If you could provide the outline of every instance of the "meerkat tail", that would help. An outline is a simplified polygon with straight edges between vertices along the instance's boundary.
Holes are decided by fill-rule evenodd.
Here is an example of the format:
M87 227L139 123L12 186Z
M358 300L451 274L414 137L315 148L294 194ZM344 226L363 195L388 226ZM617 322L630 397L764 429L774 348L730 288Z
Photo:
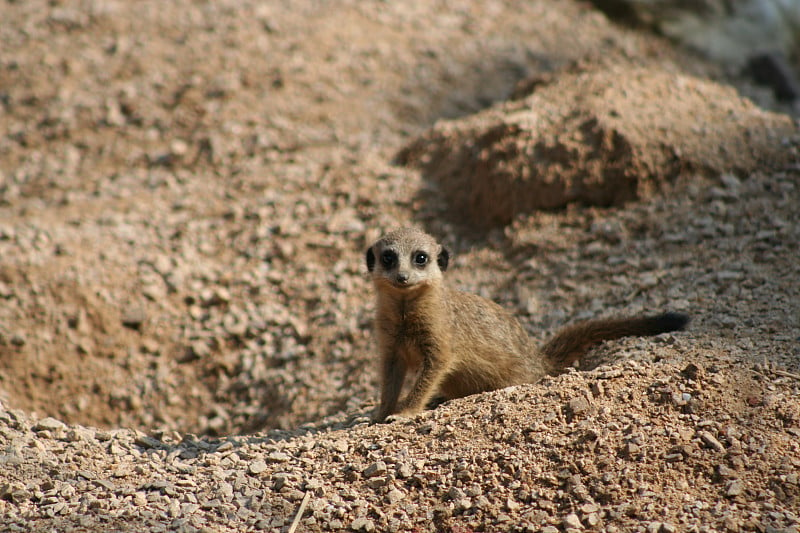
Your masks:
M542 347L542 351L554 371L570 365L580 358L593 346L603 341L617 339L629 336L650 336L672 331L681 330L689 323L689 315L678 313L669 312L653 316L598 320L592 320L575 324L564 328Z

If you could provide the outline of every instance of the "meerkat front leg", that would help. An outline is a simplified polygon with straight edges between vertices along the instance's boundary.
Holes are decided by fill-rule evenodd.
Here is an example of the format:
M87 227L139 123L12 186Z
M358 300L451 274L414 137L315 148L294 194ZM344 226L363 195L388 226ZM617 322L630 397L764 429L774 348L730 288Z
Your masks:
M384 420L388 416L396 412L399 399L405 379L407 370L407 366L404 360L395 353L391 353L384 356L382 363L381 374L382 383L380 403L373 417L373 421L379 422Z
M421 412L438 391L439 387L447 372L447 356L438 345L428 344L420 348L422 362L418 377L406 397L400 403L398 409L399 414L411 415Z

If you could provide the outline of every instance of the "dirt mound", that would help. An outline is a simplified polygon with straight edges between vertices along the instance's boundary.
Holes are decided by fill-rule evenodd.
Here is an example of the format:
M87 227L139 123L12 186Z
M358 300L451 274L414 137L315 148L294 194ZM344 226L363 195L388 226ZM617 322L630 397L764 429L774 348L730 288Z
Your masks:
M368 425L365 410L290 432L273 431L259 438L237 437L209 441L169 434L154 438L132 430L102 431L67 425L51 418L32 420L17 412L0 411L0 420L23 439L37 441L36 447L7 446L4 459L15 464L0 485L0 511L10 531L91 530L158 530L166 524L179 531L286 530L298 516L301 531L549 531L693 531L699 523L710 531L797 531L800 411L796 381L764 367L745 368L695 349L694 363L631 361L616 367L565 375L534 385L520 386L447 403L436 410L389 425ZM666 359L690 348L688 339L671 337L653 352ZM46 465L59 463L67 467L52 472Z
M572 202L607 207L645 198L682 175L737 173L746 175L757 168L779 168L796 155L786 149L786 139L797 131L790 118L763 110L737 95L732 88L674 72L620 65L551 75L550 80L536 85L533 94L520 101L504 104L462 120L441 122L398 153L397 161L421 168L425 177L435 183L440 195L433 201L448 203L451 216L479 226L508 224L517 215L539 209L561 208Z

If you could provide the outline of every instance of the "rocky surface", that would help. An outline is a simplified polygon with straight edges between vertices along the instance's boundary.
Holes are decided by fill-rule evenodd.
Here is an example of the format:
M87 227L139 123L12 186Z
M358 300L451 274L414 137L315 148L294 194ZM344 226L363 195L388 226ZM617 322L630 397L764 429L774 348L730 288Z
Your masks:
M6 476L0 491L0 508L10 531L56 530L206 531L283 530L290 526L302 505L301 531L555 531L588 529L610 531L713 531L792 530L798 526L800 409L798 379L766 368L717 362L713 350L696 348L691 341L664 336L652 351L662 361L644 364L632 360L607 369L568 374L539 383L459 400L416 418L385 425L369 425L367 416L339 417L295 431L211 440L173 434L150 436L135 430L103 431L68 425L49 417L34 422L15 410L3 412ZM678 363L671 358L691 349L696 353L693 364Z
M588 5L570 2L381 3L377 2L91 2L7 2L0 30L0 529L15 531L243 531L703 531L798 531L800 451L800 224L796 120L770 93L654 36L618 27ZM411 419L369 426L377 388L370 324L373 305L361 258L367 245L387 228L417 224L439 236L455 253L448 280L456 286L497 300L516 312L534 337L543 339L570 320L665 309L689 312L694 319L687 332L608 343L593 351L577 370L534 384L450 402ZM558 186L618 161L604 139L623 139L634 157L624 175L659 186L612 203L585 197L556 211L515 210L502 220L472 212L466 227L453 197L429 168L399 165L403 150L444 155L451 176L473 174L466 152L475 139L462 133L500 124L506 143L527 147L541 130L516 128L514 111L558 117L552 145L566 147L559 164L539 175ZM577 106L579 80L604 89L591 106ZM599 137L570 118L570 112L598 117ZM518 158L504 170L511 183L527 176ZM588 184L613 197L616 185L589 177ZM509 202L517 193L492 186L495 203ZM500 169L502 150L486 159Z

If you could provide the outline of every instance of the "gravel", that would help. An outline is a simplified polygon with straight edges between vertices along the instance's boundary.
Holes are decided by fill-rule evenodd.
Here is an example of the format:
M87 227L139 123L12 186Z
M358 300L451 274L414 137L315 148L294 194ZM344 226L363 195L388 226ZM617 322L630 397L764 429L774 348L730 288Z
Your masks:
M416 417L384 425L371 425L343 414L291 432L276 430L255 436L198 439L190 435L149 436L128 428L109 431L60 424L51 418L36 420L18 410L1 411L3 462L11 465L0 488L0 506L7 529L22 531L80 528L200 531L279 530L289 527L307 494L307 507L299 522L300 530L401 531L413 526L425 531L450 529L536 531L544 528L664 531L738 528L789 530L797 527L800 409L796 401L800 383L759 366L747 368L698 355L693 365L704 369L704 378L687 380L679 355L691 342L682 338L675 347L658 349L662 362L645 365L632 361L619 365L613 378L599 370L569 373L539 385L520 386L451 402ZM703 409L693 413L653 393L666 387L691 386L703 399ZM565 397L588 393L596 379L604 382L603 394L588 396L594 411L571 421L561 408ZM738 388L769 385L770 405L745 406ZM339 452L343 438L352 444L349 452Z

